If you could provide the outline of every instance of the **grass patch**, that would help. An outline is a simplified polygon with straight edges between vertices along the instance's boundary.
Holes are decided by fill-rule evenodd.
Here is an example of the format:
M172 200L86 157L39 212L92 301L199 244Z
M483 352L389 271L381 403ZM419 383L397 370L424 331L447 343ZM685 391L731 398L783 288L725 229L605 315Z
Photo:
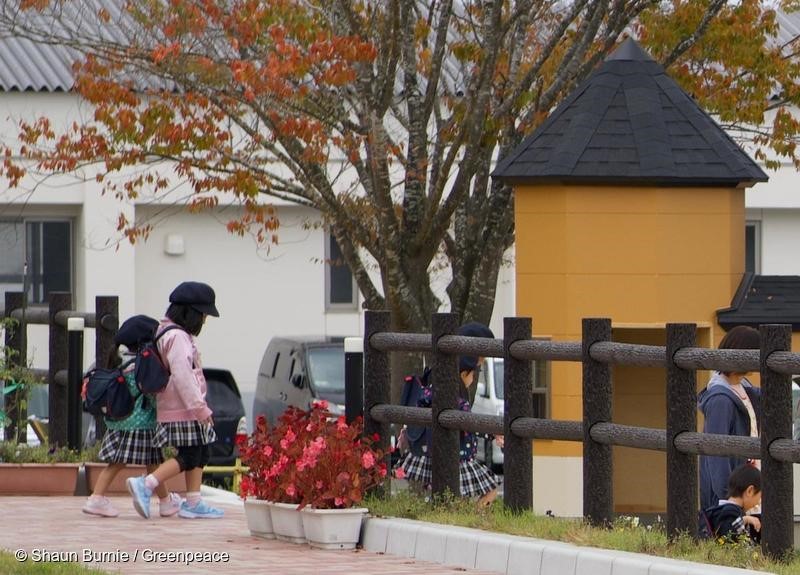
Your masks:
M4 575L89 575L105 574L109 572L88 568L76 563L55 563L33 562L29 560L24 562L18 562L12 553L0 549L0 572Z
M408 491L401 491L388 500L370 498L365 502L372 515L413 519L435 523L463 526L496 532L571 543L576 545L640 553L696 562L772 572L781 575L797 575L800 571L800 555L796 552L785 562L777 562L762 555L760 548L745 544L721 544L711 541L694 542L687 535L670 544L667 538L663 523L644 528L633 518L619 518L610 529L593 528L581 520L538 516L532 513L514 514L499 501L486 510L478 510L472 502L462 499L429 503Z

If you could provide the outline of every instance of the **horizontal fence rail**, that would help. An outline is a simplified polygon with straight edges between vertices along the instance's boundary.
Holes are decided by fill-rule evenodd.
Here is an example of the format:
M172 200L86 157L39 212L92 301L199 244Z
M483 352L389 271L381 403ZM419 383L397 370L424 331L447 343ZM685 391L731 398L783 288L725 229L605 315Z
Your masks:
M388 433L389 423L432 427L433 431L431 458L434 493L458 490L458 431L505 435L505 501L515 512L531 508L531 440L577 441L584 443L584 516L593 523L606 524L613 518L611 445L667 453L667 530L671 539L684 532L697 536L697 456L737 457L762 460L764 501L762 548L772 556L784 556L792 547L792 506L791 463L800 463L800 442L791 439L791 389L788 375L800 372L800 354L790 352L790 326L761 326L762 350L709 349L697 347L695 324L667 324L667 346L638 345L611 341L611 322L607 319L584 320L583 342L555 342L532 338L529 318L506 318L504 339L478 338L455 335L457 324L453 314L434 314L432 321L434 335L390 333L388 312L369 312L365 321L363 398L366 432ZM761 438L697 433L696 370L713 370L740 373L761 371L763 412ZM659 429L618 424L611 421L610 367L618 365L667 369L667 429ZM584 363L583 380L584 416L583 422L532 418L530 361L568 361ZM455 358L459 355L505 358L505 416L468 413L457 408L459 380ZM418 351L432 354L430 383L434 390L434 408L404 407L389 403L390 378L388 354L394 351Z

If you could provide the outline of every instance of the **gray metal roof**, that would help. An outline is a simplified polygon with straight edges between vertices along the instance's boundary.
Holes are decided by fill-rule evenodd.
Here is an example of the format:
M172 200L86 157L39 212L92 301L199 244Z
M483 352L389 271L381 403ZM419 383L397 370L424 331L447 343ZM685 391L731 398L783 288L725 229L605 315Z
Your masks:
M78 50L63 45L63 38L77 37L90 43L108 42L120 46L127 46L129 34L136 34L136 24L124 9L125 0L81 0L77 2L52 3L44 14L31 9L20 13L15 2L3 2L0 8L0 91L25 91L46 92L69 91L74 86L73 64L84 58ZM165 88L172 85L160 79L129 72L124 76L133 81L135 88ZM23 33L25 28L38 31L31 37ZM102 9L109 17L108 21L98 16Z
M492 176L512 182L536 183L555 182L672 185L704 185L708 186L750 184L769 179L763 171L666 73L633 39L628 39L580 86L569 95L537 130L529 136L497 166Z

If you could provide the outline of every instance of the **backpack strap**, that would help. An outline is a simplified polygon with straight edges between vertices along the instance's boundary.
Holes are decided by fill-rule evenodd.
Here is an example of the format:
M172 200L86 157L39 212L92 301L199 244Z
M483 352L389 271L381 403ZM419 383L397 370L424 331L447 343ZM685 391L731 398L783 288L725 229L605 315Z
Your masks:
M154 343L157 344L158 340L169 331L176 329L179 329L187 333L185 329L178 325L173 324L166 327L160 332L156 334L153 340Z

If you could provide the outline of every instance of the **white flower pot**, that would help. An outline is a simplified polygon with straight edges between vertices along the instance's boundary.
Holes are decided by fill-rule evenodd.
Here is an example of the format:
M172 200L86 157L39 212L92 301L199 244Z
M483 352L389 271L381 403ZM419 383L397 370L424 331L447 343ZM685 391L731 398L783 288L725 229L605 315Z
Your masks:
M276 538L280 540L296 543L306 543L306 539L300 512L297 508L297 504L288 504L284 503L270 502L269 505L273 528Z
M354 549L359 540L362 519L369 509L363 508L329 509L313 509L306 506L301 512L305 535L311 547L323 549Z
M273 539L275 538L269 505L268 501L257 499L249 498L244 501L244 507L249 531L254 536L266 539Z

